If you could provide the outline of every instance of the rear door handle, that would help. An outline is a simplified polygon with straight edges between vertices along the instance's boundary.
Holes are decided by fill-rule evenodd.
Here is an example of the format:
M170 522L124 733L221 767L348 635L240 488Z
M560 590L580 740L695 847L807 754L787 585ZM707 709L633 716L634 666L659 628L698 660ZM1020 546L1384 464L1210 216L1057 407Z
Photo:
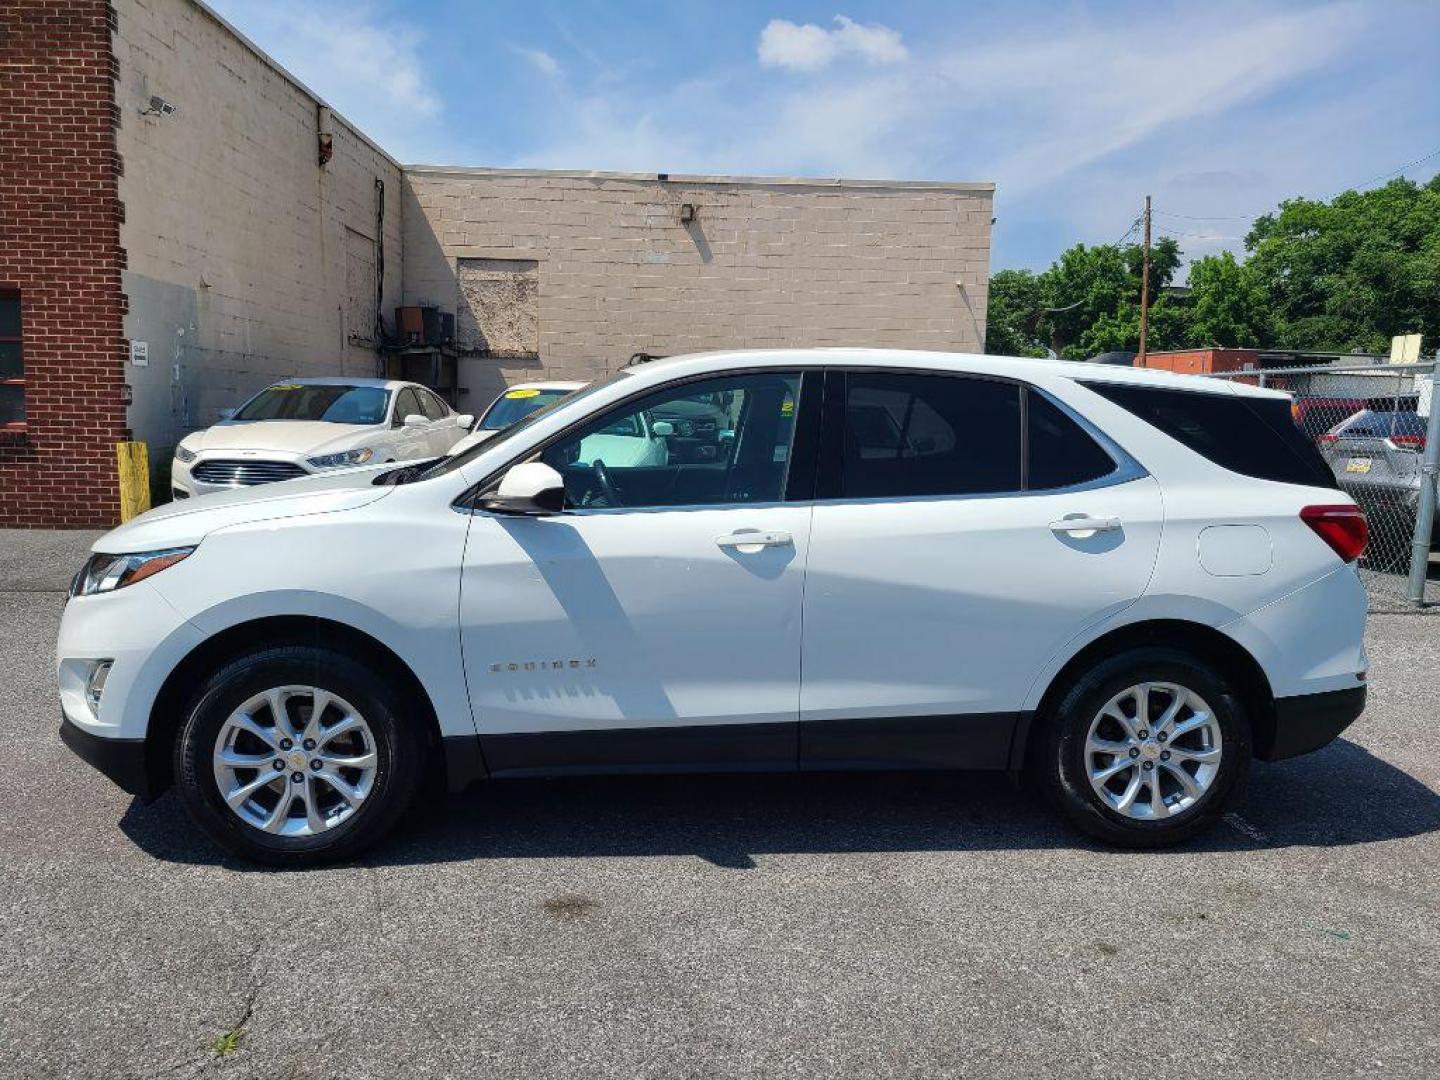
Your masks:
M793 544L791 533L783 531L774 531L740 530L730 534L718 537L714 540L719 547L740 549L785 546Z
M1068 517L1050 522L1048 528L1053 532L1071 534L1091 534L1122 529L1121 519L1114 517L1097 518L1099 517L1080 516Z

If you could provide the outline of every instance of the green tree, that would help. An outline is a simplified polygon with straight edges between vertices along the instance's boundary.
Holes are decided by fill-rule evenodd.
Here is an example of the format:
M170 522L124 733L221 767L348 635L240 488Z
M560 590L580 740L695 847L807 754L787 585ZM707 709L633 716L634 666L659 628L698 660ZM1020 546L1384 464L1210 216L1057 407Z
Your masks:
M1183 326L1179 328L1188 345L1220 347L1265 347L1273 340L1273 318L1266 292L1251 265L1237 262L1232 253L1224 252L1218 255L1202 257L1190 265L1189 290Z
M1440 179L1439 175L1422 186L1403 178L1366 192L1347 191L1327 203L1303 199L1287 200L1277 212L1258 218L1245 241L1251 255L1247 263L1274 312L1274 344L1284 347L1343 352L1358 348L1383 352L1394 334L1422 332L1430 345L1440 343Z
M1002 270L992 277L986 339L986 351L1016 355L1044 355L1047 346L1066 359L1082 359L1102 351L1137 348L1143 251L1139 245L1101 245L1090 247L1080 244L1066 250L1050 268L1037 276L1028 271ZM1172 280L1180 264L1181 252L1173 238L1164 238L1152 247L1151 275L1152 321L1163 327L1174 323L1161 290Z
M992 354L1027 356L1044 356L1046 351L1037 334L1037 328L1045 303L1037 276L1027 270L1002 270L991 277L989 289L985 352Z
M1152 349L1216 346L1384 352L1394 334L1421 332L1428 348L1440 346L1440 174L1422 185L1399 179L1367 192L1346 192L1327 202L1295 198L1256 220L1246 239L1247 258L1240 260L1228 253L1200 258L1190 265L1188 297L1166 292L1182 263L1176 240L1163 236L1152 248L1148 345ZM992 278L987 351L1038 355L1047 345L1066 358L1083 359L1100 352L1138 349L1141 246L1077 245L1065 251L1045 272L1001 271Z
M1041 321L1041 330L1057 353L1068 359L1083 359L1102 351L1138 348L1140 303L1143 250L1137 243L1123 248L1115 245L1075 246L1065 251L1054 265L1040 276L1043 292L1050 300L1049 311ZM1174 238L1163 238L1151 247L1150 296L1156 303L1180 266L1181 252Z

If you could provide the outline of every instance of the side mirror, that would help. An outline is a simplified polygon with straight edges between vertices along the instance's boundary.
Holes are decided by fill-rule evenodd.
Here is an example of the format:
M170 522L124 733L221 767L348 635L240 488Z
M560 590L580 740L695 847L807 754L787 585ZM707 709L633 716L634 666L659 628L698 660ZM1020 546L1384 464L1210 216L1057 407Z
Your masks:
M480 498L480 508L494 513L529 516L542 516L561 512L564 508L565 496L564 481L557 471L540 461L515 465L505 473L496 490Z
M222 421L230 420L238 410L235 408L225 408L220 410L219 411L219 419Z
M674 426L671 422L665 421L655 421L652 426L653 434L659 437L668 437L674 435Z
M423 414L416 414L412 413L405 416L403 420L403 425L407 427L413 427L424 426L429 422Z
M456 417L456 425L467 430L474 426L475 418L472 414L458 414Z

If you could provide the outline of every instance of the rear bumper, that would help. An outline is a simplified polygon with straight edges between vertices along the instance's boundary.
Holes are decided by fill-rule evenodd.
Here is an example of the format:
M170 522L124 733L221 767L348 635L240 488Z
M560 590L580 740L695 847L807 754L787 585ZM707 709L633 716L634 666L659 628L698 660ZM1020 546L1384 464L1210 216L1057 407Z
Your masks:
M63 742L82 759L106 775L124 791L145 799L151 797L146 765L145 743L144 739L116 739L101 737L84 730L63 716L59 734Z
M1330 743L1361 715L1366 704L1367 687L1363 685L1351 688L1276 699L1273 721L1260 724L1255 731L1254 755L1263 761L1276 761L1312 752Z

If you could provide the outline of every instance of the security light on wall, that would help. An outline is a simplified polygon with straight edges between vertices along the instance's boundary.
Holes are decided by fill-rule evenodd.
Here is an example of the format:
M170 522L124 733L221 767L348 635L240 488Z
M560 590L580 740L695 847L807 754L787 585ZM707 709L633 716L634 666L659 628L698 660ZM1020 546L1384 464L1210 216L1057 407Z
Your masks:
M170 116L177 112L176 106L172 103L157 95L151 95L148 107L139 111L141 116L156 115Z

